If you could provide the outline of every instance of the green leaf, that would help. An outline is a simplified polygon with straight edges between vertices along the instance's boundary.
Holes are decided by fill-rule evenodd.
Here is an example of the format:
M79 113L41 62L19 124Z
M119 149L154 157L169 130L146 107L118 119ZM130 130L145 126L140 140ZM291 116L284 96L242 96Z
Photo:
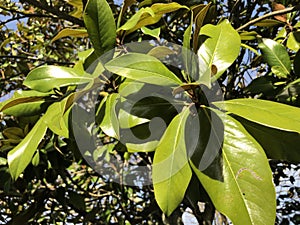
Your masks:
M130 143L126 143L126 145L127 151L132 153L137 152L149 152L154 151L159 143L159 141L155 140L153 141L151 141L140 144Z
M100 127L103 131L106 134L111 137L113 137L117 139L119 139L120 136L119 131L120 127L118 119L116 110L116 106L120 98L120 95L116 93L113 93L107 97L107 99L105 103L105 112L104 117L100 125Z
M287 42L287 47L292 50L296 52L300 49L300 44L296 39L294 34L296 34L296 32L292 32L291 34L290 32Z
M277 20L271 19L265 19L263 20L258 22L254 24L254 26L269 27L280 25L281 25L284 23Z
M88 35L87 30L85 29L76 29L66 28L62 30L50 41L53 42L61 38L66 37L70 37L68 36L75 37L87 37Z
M262 42L260 42L258 46L261 50L263 54L264 59L268 64L271 68L275 67L274 71L276 76L285 78L290 73L291 69L291 63L290 58L285 47L281 44L273 40L265 38L264 39L263 37Z
M159 39L160 32L160 28L150 29L144 26L144 27L141 28L141 31L146 35L152 36L153 37Z
M157 58L157 59L161 59L162 60L166 58L168 56L177 54L176 53L176 52L165 46L158 46L153 48L147 53L147 54L151 56L153 56Z
M296 75L300 76L300 62L299 64L300 60L300 51L299 49L295 56L293 64L294 68L294 71Z
M118 116L119 122L120 124L120 128L125 129L125 128L129 128L145 123L149 122L149 119L141 118L134 115L132 115L126 111L122 109L120 109Z
M43 66L35 69L30 72L27 76L23 84L31 89L36 90L42 92L46 92L50 91L54 88L64 87L71 85L77 85L87 83L93 81L93 77L86 73L80 70L76 70L73 68L64 67L56 66Z
M234 116L246 129L250 135L254 137L263 148L266 153L268 158L271 159L282 160L296 163L300 163L300 134L293 132L288 132L267 127L250 121L240 117Z
M7 163L7 159L6 158L0 157L0 166L5 166Z
M25 169L31 161L33 156L36 151L39 144L43 138L45 134L47 129L47 125L44 123L44 119L46 116L45 114L43 117L38 120L38 121L32 129L26 136L14 149L9 152L7 157L9 168L10 173L13 179L16 180L19 176Z
M242 41L245 41L256 40L256 39L258 35L259 34L255 31L249 31L251 32L246 31L242 31L244 32L240 33L240 37Z
M153 167L153 172L152 176L153 180L155 198L159 206L168 217L178 206L182 201L189 183L192 176L192 172L188 163L186 146L185 141L185 123L190 113L189 108L186 108L183 112L174 117L161 139L154 156Z
M112 60L105 64L105 68L110 71L121 76L142 82L152 84L167 86L176 86L182 83L180 79L165 66L157 59L153 56L137 53L129 53L124 55L123 55Z
M209 10L209 9L211 5L211 1L210 3L206 5L199 11L195 17L195 30L193 36L193 48L195 52L198 48L199 35L201 27L203 26L206 15Z
M116 31L118 31L123 30L128 32L126 33L130 33L142 27L153 24L157 23L162 17L164 14L172 12L182 8L189 9L188 7L179 4L175 2L171 2L173 3L158 3L154 4L150 7L143 8L141 9L135 14L122 26Z
M87 4L85 9L83 18L90 38L96 53L98 57L104 54L104 53L113 49L116 41L116 27L114 19L113 14L106 0L89 0Z
M39 151L35 151L37 152L35 153L33 158L32 159L32 165L34 166L38 166L40 162L40 155Z
M216 26L209 24L202 27L200 31L200 38L205 38L204 43L200 47L197 53L200 59L199 65L200 75L199 82L203 81L207 83L211 75L211 69L214 64L217 69L217 73L213 76L213 80L218 79L235 60L237 57L240 51L241 42L239 34L237 33L228 20L224 20L224 21Z
M215 166L209 167L205 171L200 171L191 163L192 167L211 199L216 209L226 216L236 225L254 224L257 225L274 225L276 214L276 199L274 187L272 180L272 173L268 161L262 148L247 132L240 123L229 116L223 114L224 132L224 137L223 146L221 154L221 162L222 170L217 177L212 178L209 174L215 170Z
M64 116L65 111L68 109L68 104L70 104L69 100L70 101L72 101L74 97L74 94L72 94L67 97L62 100L63 101L53 103L48 107L47 112L50 115L44 119L45 122L49 128L52 132L63 137L64 137L68 138L69 136L68 122Z
M43 93L35 91L29 90L31 91L21 91L19 90L15 92L12 98L0 103L0 111L7 115L10 115L18 117L24 116L28 116L37 115L45 111L49 104L51 104L52 100L46 100L45 96L46 97L51 95L51 93Z
M300 109L292 106L287 105L265 100L253 99L235 99L222 102L214 102L213 104L222 109L259 124L269 127L281 130L300 133L300 119L299 117L300 113Z

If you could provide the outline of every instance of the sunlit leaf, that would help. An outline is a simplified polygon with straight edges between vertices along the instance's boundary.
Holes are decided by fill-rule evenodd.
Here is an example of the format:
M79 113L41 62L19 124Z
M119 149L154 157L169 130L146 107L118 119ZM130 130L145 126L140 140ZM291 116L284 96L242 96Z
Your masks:
M190 112L190 111L187 107L183 112L177 115L172 121L165 132L155 152L153 164L153 172L152 176L153 180L155 198L159 206L163 212L169 215L174 211L183 199L186 190L192 176L192 172L188 163L186 146L185 143L185 123Z
M133 32L134 31L140 28L148 25L157 23L161 18L164 14L172 12L183 8L188 9L187 7L174 2L170 3L156 3L152 5L151 6L151 7L142 8L135 14L122 26L118 29L118 31L122 30L127 31L127 33Z
M129 53L124 55L123 55L112 60L105 64L105 68L110 71L121 76L142 82L152 84L167 86L176 86L182 83L180 79L165 66L156 58L152 56L138 53Z
M300 117L299 119L300 112L299 108L283 104L265 100L255 99L235 99L222 102L214 102L215 105L220 108L229 112L237 115L256 123L269 127L282 130L300 133Z
M216 169L214 166L209 167L203 171L199 171L192 163L192 167L211 199L217 210L228 217L236 225L252 224L259 225L274 225L276 214L276 202L274 186L272 180L272 173L266 156L261 146L256 142L254 138L250 136L240 123L229 116L223 115L224 130L225 128L223 146L220 154L221 160L219 162L222 170L216 178L210 175Z
M38 121L32 129L26 136L14 149L9 152L7 157L8 161L9 169L11 175L14 180L16 180L19 176L25 169L31 161L33 156L36 151L39 144L42 140L45 134L47 129L47 125L44 122L43 117L38 120ZM46 115L43 116L46 117Z
M200 32L200 39L201 37L205 40L201 45L197 53L200 59L199 66L200 76L198 82L204 82L207 86L207 82L211 75L210 71L213 64L217 67L218 71L213 77L212 79L215 80L221 76L226 70L236 59L240 51L240 47L241 43L239 34L233 28L228 20L224 20L224 21L216 26L210 24L203 26Z
M50 91L55 88L65 87L71 85L76 85L93 82L93 77L90 75L80 70L76 70L72 68L56 66L43 66L37 68L33 70L27 75L26 79L23 84L31 89L36 90L42 92L46 92Z
M285 47L281 44L273 40L265 38L263 38L261 44L260 42L258 46L262 51L264 59L272 69L272 67L276 67L275 68L274 72L279 71L278 73L275 73L276 76L281 77L285 77L290 73L291 69L291 63L290 58Z
M105 103L105 112L104 117L100 125L100 127L103 131L106 134L111 137L113 137L117 139L120 137L119 131L120 127L118 118L116 110L116 106L118 102L120 97L119 94L113 93L108 96Z
M62 30L50 41L53 42L61 38L66 37L86 37L88 36L87 31L88 30L82 29L76 29L66 28Z

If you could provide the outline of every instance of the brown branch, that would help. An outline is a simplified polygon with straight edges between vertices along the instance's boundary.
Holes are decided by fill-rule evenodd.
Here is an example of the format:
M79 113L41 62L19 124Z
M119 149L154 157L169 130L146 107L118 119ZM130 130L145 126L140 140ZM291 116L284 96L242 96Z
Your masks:
M56 8L52 7L51 7L40 2L35 0L19 0L23 3L27 3L33 6L46 11L47 12L52 14L56 16L60 19L64 19L75 24L79 25L83 27L84 25L83 21L82 20L72 16L64 12L63 12Z
M237 31L240 31L246 28L247 27L252 25L258 22L273 16L280 15L300 10L300 5L295 5L297 6L290 7L285 9L272 12L264 15L255 19L254 19L243 25L238 28L237 27Z

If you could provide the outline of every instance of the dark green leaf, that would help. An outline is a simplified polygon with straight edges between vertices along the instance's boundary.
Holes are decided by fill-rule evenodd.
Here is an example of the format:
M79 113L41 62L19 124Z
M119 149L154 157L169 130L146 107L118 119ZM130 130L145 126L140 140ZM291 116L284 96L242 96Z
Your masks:
M273 70L271 71L274 72L276 76L281 77L285 77L290 73L291 69L291 63L290 58L285 47L281 44L273 40L265 38L263 38L261 43L259 43L258 47L262 50L264 59Z
M300 159L300 134L293 132L288 132L267 127L247 120L240 117L235 116L238 121L244 126L251 136L252 136L256 139L263 148L269 158L272 159L282 160L297 163L299 163Z
M217 210L228 217L236 225L254 224L257 225L274 225L276 214L275 192L272 180L272 173L268 161L262 148L247 132L239 122L226 115L222 115L225 130L224 137L223 146L221 154L222 162L222 173L217 177L212 178L209 175L211 171L216 169L213 167L209 167L205 170L201 171L192 164L193 169L210 197Z
M111 10L106 0L89 0L87 4L85 9L83 18L90 38L96 53L98 57L104 54L104 53L113 49L116 41L116 27L114 18Z

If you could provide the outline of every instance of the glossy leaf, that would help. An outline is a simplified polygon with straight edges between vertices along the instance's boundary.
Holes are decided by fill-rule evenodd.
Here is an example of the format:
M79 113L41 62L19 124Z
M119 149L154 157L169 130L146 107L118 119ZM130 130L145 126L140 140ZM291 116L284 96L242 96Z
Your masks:
M287 51L283 45L273 40L265 38L263 38L261 43L259 43L258 47L260 48L263 54L264 59L268 64L271 68L275 68L272 71L274 72L276 76L285 78L290 72L291 70L291 63L290 58L287 52Z
M153 168L153 172L152 176L153 180L155 198L159 206L166 215L170 215L177 207L183 199L186 190L192 176L192 172L188 163L186 146L185 143L185 123L190 112L189 108L186 108L183 112L177 115L170 124L162 137L154 155Z
M222 173L219 174L219 177L212 178L209 174L215 170L215 167L209 167L203 171L198 170L193 164L192 167L211 199L216 209L226 216L236 225L243 225L247 224L256 225L274 225L276 214L275 190L272 180L272 173L268 161L262 148L247 132L240 123L231 117L223 115L224 129L224 137L223 146L221 154L222 164Z
M121 76L142 82L152 84L167 86L176 86L182 83L180 79L165 66L157 59L153 56L137 53L129 53L118 57L112 60L105 64L105 68L110 71Z
M140 144L128 143L126 143L126 145L127 151L132 153L137 152L150 152L155 150L159 142L160 141L155 140L153 141L151 141Z
M203 80L206 81L211 75L211 69L212 65L215 65L217 69L217 73L213 76L213 80L215 80L221 76L226 70L236 59L240 51L240 47L241 43L239 34L233 28L228 20L224 20L224 21L216 26L210 24L203 26L200 32L200 38L205 39L203 43L200 47L197 54L198 54L200 62L199 63L200 76L199 81Z
M45 111L49 104L51 104L52 100L48 98L49 99L45 98L48 97L52 94L50 93L43 93L35 91L30 90L28 91L23 91L19 90L15 92L12 98L0 103L0 111L6 114L6 115L10 115L18 117L23 116L28 116L37 115Z
M68 109L68 101L72 101L72 98L74 98L74 94L71 94L71 95L62 100L63 101L53 103L53 104L48 107L47 112L50 115L44 119L45 122L51 131L56 134L67 138L69 137L69 133L68 124L66 119L64 116L65 111Z
M144 118L140 118L134 115L132 115L126 111L122 109L120 109L118 116L119 121L120 125L120 128L130 128L144 123L149 122L149 120Z
M160 28L150 29L144 26L144 27L141 28L141 31L146 35L152 36L153 37L159 39L160 32Z
M216 106L231 113L235 114L239 116L262 125L276 129L300 133L300 119L299 117L300 113L300 109L292 106L287 105L265 100L253 99L235 99L222 102L213 102Z
M116 27L114 17L109 5L106 0L89 0L87 4L85 9L83 18L90 38L94 48L95 52L98 57L104 54L104 53L113 49L116 41Z
M66 28L62 30L50 41L53 42L57 40L64 37L87 37L88 35L87 30L85 29L76 29Z
M93 77L86 73L80 70L76 70L72 68L56 66L43 66L35 69L30 72L27 76L23 84L31 89L36 90L42 92L48 92L55 88L63 87L71 85L77 85L91 82L93 81Z
M267 157L270 159L282 160L297 163L300 161L300 134L295 132L289 132L276 129L264 126L247 120L240 117L235 118L245 127L249 134L253 136L263 148L266 153Z
M39 144L42 140L45 134L47 129L47 125L44 123L44 119L46 116L45 114L43 117L38 120L38 121L32 129L26 136L14 149L9 152L7 157L8 161L9 169L11 175L14 180L16 180L19 176L25 169L31 161L33 156L36 151Z
M188 9L187 7L174 2L170 3L158 3L154 4L150 7L143 8L141 9L135 14L122 26L118 29L118 31L122 30L127 31L127 33L133 32L134 31L142 27L153 24L157 23L161 18L164 14L172 12L182 8Z
M300 42L297 41L295 37L296 32L292 32L291 34L290 32L287 42L287 47L292 50L296 52L300 49Z
M105 112L104 117L100 125L100 127L103 131L106 134L111 137L113 137L117 139L120 137L119 131L120 127L118 119L116 110L116 106L118 102L120 97L119 94L113 93L108 96L105 103Z

